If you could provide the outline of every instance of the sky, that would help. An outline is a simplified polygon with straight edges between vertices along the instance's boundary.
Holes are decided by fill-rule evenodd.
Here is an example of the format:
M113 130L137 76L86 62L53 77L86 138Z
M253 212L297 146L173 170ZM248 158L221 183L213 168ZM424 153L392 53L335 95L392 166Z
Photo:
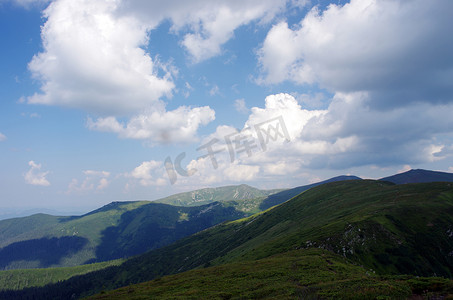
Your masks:
M346 174L369 178L379 178L417 168L453 172L453 0L354 0L348 1L294 0L178 0L156 1L133 0L0 0L0 210L48 209L86 212L113 201L152 200L173 194L207 187L246 184L263 189L295 187Z

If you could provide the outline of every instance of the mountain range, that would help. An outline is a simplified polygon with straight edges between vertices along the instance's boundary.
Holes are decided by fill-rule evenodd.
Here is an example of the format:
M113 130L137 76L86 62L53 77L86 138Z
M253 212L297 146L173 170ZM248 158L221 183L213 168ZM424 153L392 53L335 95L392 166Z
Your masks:
M361 291L367 295L406 295L425 291L447 295L453 286L450 280L421 278L425 276L453 277L453 186L453 174L419 170L415 170L378 180L361 180L356 177L338 177L322 183L281 191L262 191L243 185L215 189L176 195L159 201L176 201L187 206L173 206L165 203L133 202L115 202L83 216L71 217L58 217L43 215L0 221L0 240L5 246L0 251L0 262L4 268L55 266L64 263L92 262L136 255L117 266L105 266L93 267L96 271L73 277L46 287L32 287L20 284L21 291L2 291L0 298L22 298L32 295L38 299L86 296L127 285L153 280L127 289L127 294L132 298L160 291L164 297L174 297L162 290L187 293L176 283L184 278L190 278L195 297L213 296L213 290L202 292L202 278L216 272L245 277L269 270L276 283L292 271L295 275L288 287L288 297L301 294L312 297L322 297L339 291L334 288L336 280L344 283L344 272L351 281L343 289L353 291ZM255 280L260 288L250 291L250 297L257 297L260 292L277 297L283 291L266 291L265 286L271 287L263 277ZM307 273L323 269L330 275L332 286L319 285L320 271L308 277ZM231 290L228 278L222 277L226 298L239 296L238 291ZM0 275L0 283L11 284L5 278L13 278L11 271L2 271ZM261 212L252 215L244 209L244 202L250 203ZM124 289L107 293L106 297L124 298ZM429 181L441 177L443 182L432 183L402 184L417 180ZM44 258L38 255L54 250L53 258ZM193 198L197 202L212 201L202 206L193 206ZM305 267L294 267L311 261L318 263ZM237 196L233 199L224 199L220 194ZM33 255L24 252L19 249L33 249ZM277 271L282 265L288 265L288 269ZM177 274L164 280L161 276ZM241 290L249 288L245 283Z
M234 220L251 215L283 202L305 190L325 182L319 183L287 190L261 190L245 185L232 186L204 189L179 194L154 201L114 202L81 216L63 217L41 214L36 214L28 217L8 219L0 221L0 270L12 269L62 267L72 266L133 256L157 248L167 245L179 239L228 220ZM335 181L358 178L341 176L326 181ZM32 254L28 249L33 249Z

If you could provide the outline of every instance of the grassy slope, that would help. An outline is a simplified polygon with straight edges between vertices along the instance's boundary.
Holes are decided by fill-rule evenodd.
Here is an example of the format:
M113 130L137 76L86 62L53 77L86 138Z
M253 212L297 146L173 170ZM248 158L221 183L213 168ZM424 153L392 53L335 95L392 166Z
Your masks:
M260 202L258 207L259 211L265 210L271 207L282 203L290 199L311 188L327 183L340 181L353 180L360 180L362 179L356 176L350 176L343 175L335 177L323 181L307 185L297 187L285 190L268 196Z
M412 184L398 186L378 181L348 181L332 183L311 189L279 206L248 218L219 225L179 241L167 247L155 250L127 261L119 267L110 268L100 272L96 272L58 284L47 290L62 295L66 293L87 294L100 291L102 287L109 289L149 280L164 275L178 273L196 268L232 263L252 261L298 249L317 247L328 249L380 274L402 274L409 273L428 276L435 274L451 277L453 263L450 254L453 250L452 240L453 212L453 183ZM50 295L38 290L28 291L36 295ZM78 291L75 286L81 287Z
M51 265L54 267L63 266L72 266L79 265L95 257L96 248L100 243L105 229L110 226L114 226L118 224L123 213L133 210L150 202L145 201L112 203L94 212L78 217L59 217L42 214L38 214L28 217L18 218L0 221L0 246L5 247L9 245L23 241L27 241L53 237L59 238L64 237L80 237L88 241L81 250L74 254L68 255L61 259L58 264ZM13 263L3 268L13 268L18 267L23 268L50 267L47 265L43 265L38 261L24 261L19 264Z
M47 284L65 280L77 275L81 275L98 270L100 270L112 266L120 265L124 260L119 260L70 267L35 269L26 269L14 270L0 271L0 289L6 289L19 290L28 287L39 287Z
M22 249L24 253L10 261L0 259L0 269L34 268L72 266L90 262L100 261L133 255L168 244L180 238L194 233L196 229L201 230L226 220L235 219L258 212L260 201L270 194L281 190L262 191L246 185L240 185L201 190L179 194L165 199L180 199L176 201L161 201L174 204L180 202L189 206L212 202L218 200L224 201L223 206L225 211L216 216L212 216L212 220L208 222L197 220L198 224L189 224L185 230L179 221L189 221L189 215L197 215L196 209L183 208L179 209L166 209L160 204L147 201L125 202L114 202L82 216L72 217L61 217L42 214L0 221L0 248L11 246ZM44 252L49 248L54 249L65 241L64 252L57 258L51 260L27 254L24 249L42 247ZM2 253L4 257L11 255L15 250L10 247ZM195 200L191 203L187 203L192 196ZM174 232L174 227L178 227L179 232ZM151 236L152 243L145 239ZM152 236L157 231L158 238ZM73 254L69 249L76 249ZM229 203L232 198L237 200ZM226 212L232 214L227 217ZM148 208L143 210L144 205ZM25 241L29 243L20 243Z
M453 281L440 278L416 278L411 276L387 277L378 276L367 271L362 267L354 265L342 257L321 249L309 249L292 251L256 261L249 261L193 270L178 274L167 276L150 281L99 294L89 299L173 299L177 298L188 299L314 299L322 298L342 299L404 299L416 294L426 297L443 296L452 296L453 288Z
M244 217L244 213L236 211L234 207L226 207L218 203L195 207L176 207L165 204L142 201L143 202L115 202L83 216L79 217L56 217L45 215L37 215L0 222L0 236L11 243L0 250L0 268L7 269L73 266L88 263L97 262L136 255L153 249L167 245L179 239L227 220L232 220ZM21 227L23 232L17 232Z

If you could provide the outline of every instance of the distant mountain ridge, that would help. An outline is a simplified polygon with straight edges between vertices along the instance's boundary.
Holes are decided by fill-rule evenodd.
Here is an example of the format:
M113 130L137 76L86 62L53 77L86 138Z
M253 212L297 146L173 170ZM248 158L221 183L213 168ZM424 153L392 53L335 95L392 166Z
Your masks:
M453 174L445 172L435 171L420 169L412 169L406 172L379 179L383 181L388 181L397 184L417 183L440 182L453 182Z
M242 185L209 188L178 194L154 201L113 202L81 216L60 217L44 214L36 214L28 217L0 220L0 269L33 268L55 266L72 266L90 262L95 262L135 255L167 245L179 239L223 222L234 220L260 212L282 203L312 188L332 182L351 180L362 180L358 177L342 175L320 182L285 190L261 190L244 184ZM397 184L419 182L444 181L453 181L453 174L448 173L423 170L413 170L380 179ZM31 249L42 254L37 256L31 253ZM53 253L50 258L46 253Z
M225 221L234 220L247 215L237 211L232 207L227 207L218 202L196 207L177 207L166 204L143 201L137 202L113 202L83 216L61 217L42 214L38 214L27 217L4 220L0 221L0 269L16 269L72 266L127 257L167 245L177 240Z
M344 261L349 266L353 261L356 267L363 266L364 279L371 278L369 274L394 275L409 274L420 276L442 276L453 278L453 257L448 254L453 252L453 184L442 182L401 185L375 180L349 180L329 183L312 188L278 206L247 218L221 224L180 240L169 246L151 251L130 259L119 266L76 277L44 288L0 293L10 299L23 299L28 294L40 299L82 297L105 290L158 278L164 275L179 273L189 270L236 263L260 264L259 260L294 251L302 253L311 249L323 249L335 254L337 258L345 257L350 262ZM330 274L337 272L332 269L334 261L330 258L321 260L326 263L322 268ZM257 289L265 288L266 278L275 274L260 273L261 284ZM200 277L196 287L206 287L204 279ZM293 262L292 266L304 268L310 265ZM224 284L234 285L236 277L231 277ZM134 298L135 289L131 288L127 293ZM412 294L410 288L403 293L408 297ZM305 276L302 272L299 280L303 282ZM159 285L160 280L155 280L152 284ZM316 266L312 266L311 272L316 272ZM318 290L309 290L315 295Z
M168 197L156 200L153 202L163 203L178 206L197 206L219 201L240 200L261 198L266 197L277 192L282 191L282 189L262 190L255 188L245 184L241 184L241 185L210 188L206 188L193 191L176 194Z

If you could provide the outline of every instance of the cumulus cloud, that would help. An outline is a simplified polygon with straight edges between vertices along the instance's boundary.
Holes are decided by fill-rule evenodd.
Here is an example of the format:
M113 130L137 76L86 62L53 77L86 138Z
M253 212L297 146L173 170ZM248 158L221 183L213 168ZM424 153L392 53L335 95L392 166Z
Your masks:
M297 143L306 124L313 118L326 113L325 111L310 111L303 109L290 94L279 94L266 96L264 108L253 107L249 116L242 129L238 129L224 125L218 127L214 133L204 138L198 149L200 156L186 164L185 170L192 176L182 176L178 177L176 184L181 185L192 185L196 183L211 184L216 183L253 181L268 176L290 174L297 172L301 165Z
M83 193L91 191L102 191L109 186L110 182L107 178L111 176L110 172L104 171L86 170L82 172L85 176L81 183L80 181L74 178L70 183L68 187L67 193Z
M0 133L0 142L5 141L7 138L4 134Z
M324 11L315 7L302 19L298 25L290 28L285 21L278 23L270 30L259 52L259 59L264 75L257 81L268 84L279 83L287 80L300 84L317 84L333 92L368 92L368 100L373 106L386 107L421 101L440 103L453 101L453 88L450 83L453 75L453 58L450 54L453 49L453 37L449 32L453 2L446 0L438 0L431 2L420 0L396 1L353 0L343 6L332 4Z
M177 109L172 111L152 111L132 117L126 124L117 120L117 118L113 117L99 118L95 120L89 118L87 123L88 129L116 133L122 138L141 139L149 139L153 141L164 143L175 142L189 142L196 139L196 133L199 127L207 124L215 119L215 112L208 107L203 107L191 108L182 106Z
M322 113L309 119L302 130L296 132L290 145L283 149L282 156L300 163L301 167L313 169L326 168L340 169L357 166L372 165L386 166L393 165L412 165L440 160L447 156L453 127L450 115L453 110L453 88L450 83L453 75L453 38L447 31L451 26L452 1L438 0L429 3L421 0L395 1L353 0L343 5L330 4L324 11L315 6L298 24L290 27L285 20L273 26L258 52L258 57L262 72L257 81L262 84L275 84L289 81L301 85L310 85L323 88L335 96L326 100L324 94L313 95L293 93L306 108L327 107ZM279 157L268 151L262 160Z
M158 77L159 63L152 59L141 47L148 43L148 27L132 17L115 15L119 1L59 0L51 3L44 13L47 20L41 31L44 51L34 56L29 66L34 77L42 81L41 92L28 98L28 103L66 106L103 114L121 115L134 113L151 105L164 105L158 101L164 95L170 95L174 85L168 72L162 77Z
M137 167L131 172L126 174L126 177L128 177L139 180L140 185L145 186L160 186L168 184L168 181L163 178L164 166L162 162L158 161L150 160L152 161L146 161L141 164Z
M299 173L304 174L304 170L337 169L366 166L414 165L440 160L450 153L451 146L440 141L437 136L451 136L450 132L453 127L453 119L448 117L453 109L452 104L434 105L427 103L419 103L403 108L396 108L392 110L372 110L366 104L368 97L367 93L337 93L333 98L331 104L324 110L308 110L303 108L294 97L288 94L277 94L266 97L264 107L253 107L249 116L242 129L236 129L230 126L218 126L214 133L204 138L199 149L199 157L186 164L184 170L191 170L191 176L179 176L176 185L194 186L198 183L209 184L242 181L253 181Z
M41 172L41 164L38 164L33 161L29 161L28 166L29 164L30 168L24 175L24 178L27 184L42 186L50 186L50 182L46 179L46 177L49 173L48 171L44 172Z
M168 19L171 24L171 32L179 37L181 44L195 63L222 53L221 46L234 36L234 32L238 27L254 22L267 23L288 7L287 0L212 1L200 0L190 2L177 0L162 2L157 1L55 0L44 11L45 22L41 32L43 44L43 51L35 55L29 64L29 68L35 78L41 82L41 91L23 100L31 104L55 105L84 110L99 117L94 121L89 121L89 128L96 130L117 132L121 137L150 139L156 142L167 141L186 141L192 138L200 125L205 125L214 119L214 111L207 107L189 109L185 107L166 112L164 97L171 98L176 86L173 79L175 67L165 64L149 54L144 49L152 40L152 30ZM183 119L188 117L188 122L177 120L181 127L174 125L168 130L161 128L160 123L171 124L175 115ZM216 85L209 93L213 96L219 92ZM289 1L289 7L300 6L299 2ZM117 121L121 117L131 119L124 122ZM191 91L189 84L185 95Z
M332 150L339 141L345 141L342 146L343 152L313 159L311 163L311 167L330 167L339 168L371 164L389 165L394 164L414 164L438 160L437 153L441 151L443 144L436 140L437 136L449 134L453 125L453 121L448 116L453 108L453 104L431 105L427 103L418 103L410 106L396 108L392 110L374 110L366 105L369 96L362 93L344 94L338 93L333 99L326 114L312 119L307 125L301 135L302 140L325 142L328 149Z
M235 29L253 21L268 22L286 7L286 0L216 1L199 0L190 2L177 0L164 2L148 1L120 1L58 0L52 2L44 12L46 20L41 33L44 51L34 56L29 66L33 76L42 82L41 92L27 98L28 103L66 106L100 114L113 116L133 114L150 107L165 107L164 103L158 100L165 96L170 97L175 87L170 69L142 49L150 42L150 32L165 20L171 20L173 33L183 36L181 42L196 62L220 54L222 44L232 38Z

